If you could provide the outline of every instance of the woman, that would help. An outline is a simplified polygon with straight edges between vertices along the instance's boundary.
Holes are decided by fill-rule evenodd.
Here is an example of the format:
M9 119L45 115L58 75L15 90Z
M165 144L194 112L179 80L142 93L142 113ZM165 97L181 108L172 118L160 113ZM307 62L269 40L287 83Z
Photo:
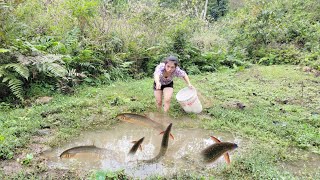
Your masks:
M156 68L154 72L154 93L156 100L157 108L160 110L162 106L162 97L163 95L164 107L164 112L166 112L169 110L171 98L173 93L173 79L175 76L178 77L182 77L190 88L193 88L188 77L188 76L185 71L181 70L178 66L178 60L175 56L170 56L165 59L164 63L160 63Z

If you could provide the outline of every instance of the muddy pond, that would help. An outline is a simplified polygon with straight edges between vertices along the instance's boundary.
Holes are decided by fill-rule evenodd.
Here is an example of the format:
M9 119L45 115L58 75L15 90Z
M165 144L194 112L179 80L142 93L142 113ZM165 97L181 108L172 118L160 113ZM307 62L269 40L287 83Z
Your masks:
M108 130L102 129L89 132L84 132L78 137L68 144L45 152L43 154L48 161L49 167L56 168L92 170L94 169L101 170L109 170L114 171L123 169L127 174L133 177L142 178L154 175L168 175L186 171L198 172L206 168L212 168L221 163L226 164L223 156L214 162L209 164L200 162L200 152L207 147L215 143L210 137L213 135L221 140L236 143L240 148L243 143L241 139L225 132L215 132L208 130L189 128L176 128L175 124L191 122L193 120L174 120L166 118L162 118L158 115L154 113L149 113L148 117L155 119L160 118L160 123L164 125L169 124L169 121L173 123L171 132L175 139L170 138L168 149L164 157L159 162L153 163L142 163L142 160L146 160L151 159L156 156L159 152L163 135L159 135L160 131L157 129L126 122L121 122L113 128ZM133 145L132 141L136 141L143 137L142 150L138 150L134 155L127 154ZM70 156L60 157L61 153L71 148L80 146L93 147L95 148L86 148L80 149ZM236 150L229 152L230 156L231 162L234 154L238 153L236 148Z
M175 139L169 138L168 148L164 156L159 162L151 163L143 163L143 160L151 159L158 155L160 149L163 136L159 134L160 130L156 128L145 126L141 123L134 123L122 122L110 129L99 129L92 131L84 132L67 144L44 152L43 155L47 160L49 168L78 169L86 171L97 170L113 171L124 170L126 174L132 177L141 179L152 176L169 176L177 173L192 172L202 174L208 169L221 165L227 165L223 155L212 163L204 163L200 161L201 157L200 152L215 142L209 136L215 136L223 142L230 142L238 144L238 148L229 152L231 163L235 157L240 156L243 152L248 141L234 134L194 128L196 121L190 118L178 119L180 120L170 118L157 113L149 113L145 115L166 127L169 123L173 123L171 132ZM302 160L289 163L283 163L279 164L281 169L289 172L298 177L306 173L314 174L319 169L320 155L305 152L305 156L308 161ZM137 141L143 137L142 150L138 149L134 155L128 154L133 145L132 141ZM67 156L59 157L62 153L69 149L82 146L86 147L79 150L75 149L73 154Z

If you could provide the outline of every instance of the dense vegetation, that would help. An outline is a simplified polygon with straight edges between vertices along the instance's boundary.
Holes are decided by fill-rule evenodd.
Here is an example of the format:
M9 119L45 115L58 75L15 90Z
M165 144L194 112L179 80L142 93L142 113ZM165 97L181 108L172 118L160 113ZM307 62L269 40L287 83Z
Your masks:
M224 0L210 1L190 0L186 1L148 0L139 1L131 0L121 0L105 1L97 0L89 1L85 0L77 1L67 0L44 1L34 0L18 1L8 0L0 4L0 100L8 102L22 102L33 97L50 94L54 89L66 93L72 93L75 86L83 82L90 85L106 84L118 79L150 77L156 64L169 54L177 55L181 62L181 66L191 74L216 71L219 67L224 66L235 68L244 67L251 63L257 63L266 65L275 64L304 64L309 65L316 69L320 69L319 55L320 49L319 45L320 31L319 16L320 4L316 1L308 0L262 1L244 1Z

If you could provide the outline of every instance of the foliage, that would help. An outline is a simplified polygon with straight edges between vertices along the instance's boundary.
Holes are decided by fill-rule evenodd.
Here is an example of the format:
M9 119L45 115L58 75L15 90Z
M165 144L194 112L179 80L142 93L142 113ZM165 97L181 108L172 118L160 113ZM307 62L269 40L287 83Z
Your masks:
M139 79L152 75L155 66L168 55L175 55L179 58L181 67L190 74L216 71L221 66L238 69L246 68L252 63L257 63L265 65L280 64L305 64L310 66L314 69L319 69L319 16L316 12L319 8L319 3L309 0L302 2L298 0L290 1L250 1L220 0L208 1L206 17L204 18L206 5L204 1L197 0L179 1L156 0L153 4L150 0L135 1L122 0L112 1L90 1L86 0L76 1L47 1L39 3L35 0L28 0L21 2L8 1L0 5L1 11L1 24L0 28L1 54L10 53L1 60L11 64L9 56L16 56L20 55L39 60L35 63L27 66L32 76L27 80L23 80L23 86L28 90L32 85L49 83L58 85L59 90L65 87L72 87L83 82L92 85L107 84L115 80L132 78ZM48 62L45 57L52 53L64 61ZM63 70L64 76L57 74L58 69ZM73 75L67 77L67 72L73 72Z
M265 3L259 2L251 2L242 10L234 15L243 15L243 19L235 26L231 26L228 28L236 28L237 30L236 36L231 41L231 46L246 50L247 59L254 63L273 64L298 64L303 62L305 55L310 56L319 51L319 43L314 40L319 38L319 33L315 33L319 30L319 22L317 24L318 14L314 13L320 8L319 3L312 1L306 1L302 2L298 1L270 1ZM249 11L249 9L256 9L256 11Z
M74 92L73 87L80 84L81 80L87 77L84 73L77 73L75 69L71 69L67 71L67 72L64 76L57 80L56 86L59 91L64 93L66 94L70 94Z
M21 164L25 165L29 165L30 163L33 159L33 154L28 154L21 160Z
M211 0L213 1L208 1L208 19L211 21L215 21L222 17L226 15L228 11L228 6L229 0Z
M83 73L77 73L75 69L67 69L62 60L62 56L53 55L50 54L46 55L40 55L35 57L21 56L19 60L27 64L32 74L32 81L35 82L46 80L45 83L48 84L56 84L57 89L62 92L67 93L72 93L74 89L72 89L75 85L80 84L80 80L87 76Z
M129 178L124 172L124 170L120 170L115 172L109 171L97 171L93 173L92 174L90 179L100 180L109 179L129 179Z
M8 87L11 91L18 99L22 100L24 99L23 94L23 87L22 89L23 84L23 80L27 80L29 77L29 71L27 67L21 64L17 63L10 63L12 64L8 64L0 65L0 79L3 81L0 84L1 85L2 83L5 84L5 87ZM0 97L1 99L5 97Z
M49 55L44 55L33 57L24 57L24 61L31 66L30 69L32 69L32 67L35 67L35 71L38 71L36 72L32 72L34 76L33 75L34 80L36 77L35 73L44 73L44 75L51 77L59 78L60 77L64 77L66 74L67 73L65 68L63 65L63 61L60 59L63 57L59 56L53 55L47 54Z

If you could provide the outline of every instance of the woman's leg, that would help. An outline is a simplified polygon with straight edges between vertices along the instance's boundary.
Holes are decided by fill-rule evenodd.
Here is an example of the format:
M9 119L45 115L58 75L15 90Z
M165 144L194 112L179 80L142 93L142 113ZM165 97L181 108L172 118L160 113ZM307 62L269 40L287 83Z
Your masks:
M173 92L173 88L169 87L167 87L163 89L164 103L164 112L167 112L168 111L170 107L170 103Z
M154 90L154 94L156 101L157 109L160 111L162 107L162 94L163 94L162 90Z

